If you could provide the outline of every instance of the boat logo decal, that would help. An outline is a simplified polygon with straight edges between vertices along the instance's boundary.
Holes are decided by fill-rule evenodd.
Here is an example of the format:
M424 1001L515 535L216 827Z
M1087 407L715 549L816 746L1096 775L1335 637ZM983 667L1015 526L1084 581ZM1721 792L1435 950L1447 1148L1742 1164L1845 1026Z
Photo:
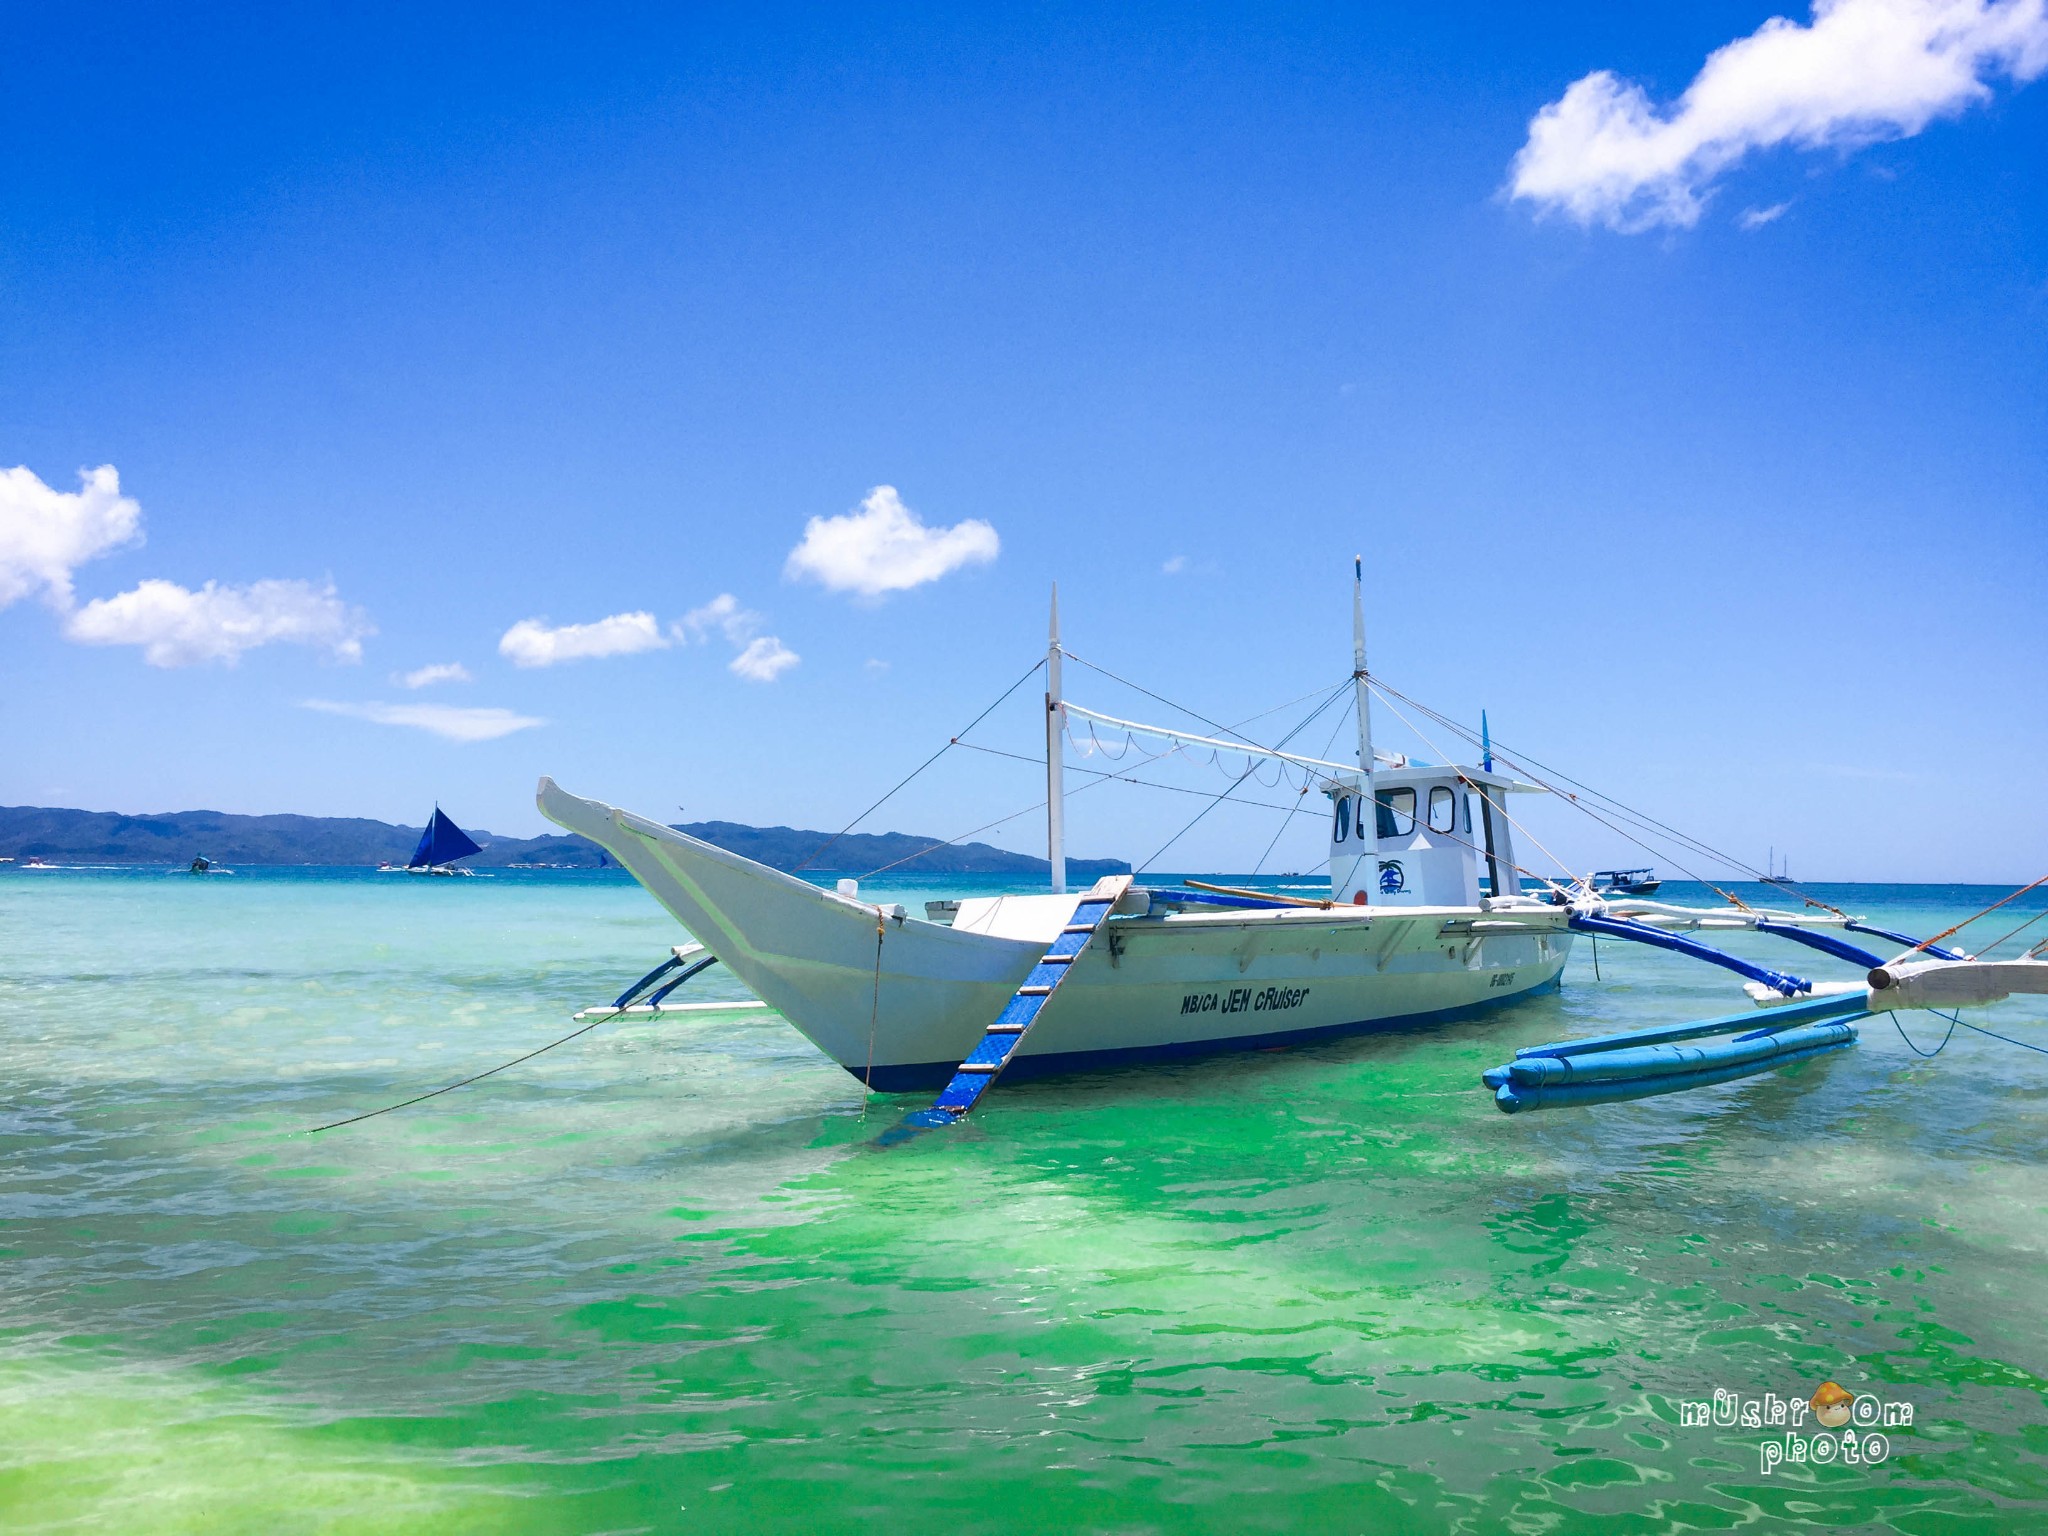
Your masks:
M1222 992L1199 992L1184 995L1180 1011L1182 1015L1216 1012L1230 1014L1246 1011L1272 1011L1292 1009L1303 1005L1312 990L1306 987L1269 987L1261 989L1237 988Z
M1397 859L1380 862L1378 882L1380 891L1384 894L1394 894L1405 890L1405 873L1402 865Z

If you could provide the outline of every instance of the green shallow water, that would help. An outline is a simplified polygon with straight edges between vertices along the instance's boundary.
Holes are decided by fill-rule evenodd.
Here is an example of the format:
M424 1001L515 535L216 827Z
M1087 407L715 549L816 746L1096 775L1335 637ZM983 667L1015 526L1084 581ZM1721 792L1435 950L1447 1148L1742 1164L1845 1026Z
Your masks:
M875 1100L772 1015L610 1028L469 1090L314 1139L289 1133L456 1078L561 1034L567 1013L612 995L679 936L634 885L597 876L541 875L458 882L295 871L200 880L158 871L0 874L0 1524L10 1531L1074 1531L1613 1532L1759 1530L2033 1531L2048 1525L2048 1286L2043 1280L2048 1058L1962 1032L1938 1060L1919 1061L1880 1018L1857 1049L1747 1082L1633 1105L1505 1118L1476 1085L1479 1071L1538 1039L1722 1012L1742 1002L1732 978L1650 950L1578 947L1562 992L1456 1026L1181 1066L1003 1087L967 1126L886 1152L867 1143L917 1099ZM1723 1390L1804 1397L1825 1378L1914 1408L1883 1465L1760 1468L1760 1430L1680 1427L1678 1404ZM2003 892L1861 887L1838 899L1923 933ZM1983 1012L1988 1026L2048 1046L2039 1000ZM1812 975L1848 974L1821 956L1750 944ZM1929 1048L1943 1027L1917 1014L1905 1026Z

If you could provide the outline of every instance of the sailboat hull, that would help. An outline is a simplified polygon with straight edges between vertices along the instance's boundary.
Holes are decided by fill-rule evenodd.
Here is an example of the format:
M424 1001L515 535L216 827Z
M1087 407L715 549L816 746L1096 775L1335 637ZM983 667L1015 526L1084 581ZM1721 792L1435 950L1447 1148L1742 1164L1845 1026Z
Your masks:
M1340 907L1113 917L1020 1046L1005 1079L1279 1046L1460 1017L1555 987L1572 937L1556 909L1509 914L1470 908ZM573 796L543 778L537 803L550 820L599 844L762 999L846 1070L885 1091L942 1085L1015 992L1064 918L1053 912L1043 935L1005 937L925 922L827 891L629 813Z

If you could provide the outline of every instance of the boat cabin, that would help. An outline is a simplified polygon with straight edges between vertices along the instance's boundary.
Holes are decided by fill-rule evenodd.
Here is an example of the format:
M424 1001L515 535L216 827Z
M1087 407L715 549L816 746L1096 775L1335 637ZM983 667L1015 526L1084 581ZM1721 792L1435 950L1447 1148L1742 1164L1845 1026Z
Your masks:
M1476 906L1483 896L1521 894L1511 825L1502 810L1508 793L1529 788L1500 773L1468 767L1440 766L1405 761L1373 772L1371 805L1366 802L1364 775L1337 776L1326 790L1333 802L1330 865L1332 899L1343 903L1397 906Z

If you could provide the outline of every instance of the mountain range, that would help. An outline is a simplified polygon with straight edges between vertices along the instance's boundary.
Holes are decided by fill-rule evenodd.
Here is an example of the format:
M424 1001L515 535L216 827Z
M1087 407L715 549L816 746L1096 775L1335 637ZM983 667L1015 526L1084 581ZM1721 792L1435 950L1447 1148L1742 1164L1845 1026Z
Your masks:
M139 815L40 807L0 807L0 856L44 859L54 863L187 864L198 855L226 865L373 865L408 860L423 829L360 818L331 818L287 814L252 816L201 810ZM818 872L863 874L896 864L906 873L996 873L1044 876L1048 861L981 843L947 845L934 838L900 833L834 835L820 831L714 821L678 825L678 830L775 868L790 869L801 863ZM483 851L463 862L480 867L598 867L610 861L596 845L574 834L510 839L470 829ZM1123 861L1068 859L1069 874L1079 881L1130 870Z

